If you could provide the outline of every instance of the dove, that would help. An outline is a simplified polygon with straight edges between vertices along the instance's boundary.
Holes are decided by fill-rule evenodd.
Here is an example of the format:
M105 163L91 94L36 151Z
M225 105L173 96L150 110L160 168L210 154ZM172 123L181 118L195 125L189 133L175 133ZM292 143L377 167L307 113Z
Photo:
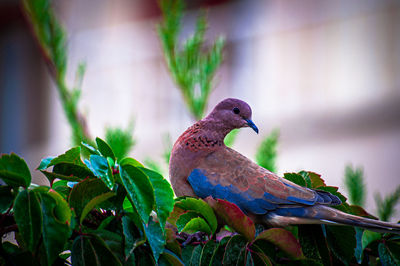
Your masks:
M258 165L240 153L228 147L224 143L225 136L234 129L249 127L258 133L258 129L252 120L252 110L247 103L239 99L227 98L216 105L209 115L195 123L182 133L175 143L171 153L169 168L170 180L176 196L190 196L204 199L208 197L225 200L235 204L247 215L256 222L274 226L285 226L293 224L338 224L355 226L379 232L390 232L400 234L400 224L390 223L348 214L331 207L342 203L338 197L328 192L302 187L279 176Z

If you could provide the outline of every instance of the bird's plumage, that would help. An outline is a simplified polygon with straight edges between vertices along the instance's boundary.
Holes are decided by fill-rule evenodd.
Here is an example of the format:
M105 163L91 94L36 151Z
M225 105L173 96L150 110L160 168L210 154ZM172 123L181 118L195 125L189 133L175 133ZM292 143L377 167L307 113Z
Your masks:
M400 232L400 225L377 221L343 213L327 206L341 204L339 198L327 192L302 187L279 176L258 165L239 153L225 146L223 142L224 138L233 128L250 127L259 132L251 119L251 108L243 101L229 98L219 103L207 117L199 121L185 131L177 140L172 150L170 162L170 179L174 190L177 196L193 196L204 198L210 196L235 203L243 211L257 221L277 225L282 225L302 223L335 223L359 226L378 231Z

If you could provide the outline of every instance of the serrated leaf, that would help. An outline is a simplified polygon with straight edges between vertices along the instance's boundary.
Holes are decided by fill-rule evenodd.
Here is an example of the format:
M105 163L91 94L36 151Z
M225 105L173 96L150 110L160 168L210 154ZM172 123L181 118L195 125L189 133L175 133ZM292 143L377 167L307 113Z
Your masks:
M70 229L66 221L59 220L60 217L55 216L57 206L57 202L52 196L47 193L40 193L40 204L42 211L42 216L43 224L42 222L43 241L47 262L50 265L56 260L60 252L64 251L64 246L68 239L70 235Z
M14 153L9 154L11 155L6 154L2 154L0 158L0 178L8 185L15 187L22 186L26 188L30 186L31 180L31 175L28 167L25 161Z
M248 242L247 241L244 237L240 235L236 235L231 238L228 242L225 249L225 253L223 259L223 264L226 265L242 265L244 264L245 254L243 254L242 250L246 248Z
M71 149L67 151L63 154L58 156L50 161L50 163L46 166L48 167L56 165L62 163L72 164L85 167L85 166L81 160L80 154L81 150L80 146L72 148Z
M91 235L81 235L75 238L72 248L72 257L71 255L72 265L76 266L101 265L107 266L114 265L121 265L120 261L115 256L100 237L90 234Z
M114 154L110 146L103 140L97 137L96 139L96 143L99 151L105 158L109 157L113 159L115 161L116 159Z
M253 221L249 217L244 214L238 206L233 203L224 200L218 199L215 200L210 197L209 196L206 200L210 206L214 209L215 213L217 213L219 217L221 217L227 225L231 227L237 232L245 236L248 241L252 241L255 236L255 226Z
M78 218L80 218L86 205L94 198L105 193L110 192L110 191L106 186L102 180L98 179L87 179L80 182L73 187L69 198L69 204L74 210Z
M155 201L154 190L150 181L146 174L140 169L129 164L119 166L121 178L124 186L127 191L129 199L136 210L139 214L144 224L147 224L149 217L154 205Z
M149 178L151 182L154 189L154 192L156 204L156 208L157 216L160 222L162 230L164 231L166 221L173 209L174 205L174 193L169 182L165 179L159 174L155 172L144 168L140 168Z
M295 173L285 173L284 176L284 178L296 184L301 186L306 187L306 182L303 176L299 174Z
M81 225L84 219L91 210L96 206L107 200L112 197L116 195L115 194L114 192L106 192L106 193L99 195L93 198L87 203L82 211L80 218L80 223Z
M299 174L303 176L303 177L306 181L307 185L311 188L315 188L327 186L326 185L324 181L321 177L322 176L314 172L308 171L300 171Z
M90 158L90 167L94 174L98 177L105 183L108 188L112 189L114 186L114 177L112 176L112 172L110 171L110 167L107 159L99 155L91 155Z
M0 212L1 214L7 211L10 207L13 202L14 198L13 194L11 193L12 187L8 186L0 186Z
M38 198L35 192L26 190L21 190L23 191L19 192L16 198L14 206L14 216L16 223L18 226L19 232L26 246L29 251L34 252L39 241L41 235L42 225L42 217L40 205Z
M292 233L282 228L272 228L262 232L257 236L255 241L262 239L268 241L272 243L278 247L292 258L295 259L300 259L304 258L304 256L300 244L296 238L294 237Z
M204 217L208 224L212 232L213 233L214 233L217 227L217 220L213 210L206 202L200 199L197 199L188 197L188 198L183 199L175 203L176 206L182 209L187 211L191 210L199 213Z

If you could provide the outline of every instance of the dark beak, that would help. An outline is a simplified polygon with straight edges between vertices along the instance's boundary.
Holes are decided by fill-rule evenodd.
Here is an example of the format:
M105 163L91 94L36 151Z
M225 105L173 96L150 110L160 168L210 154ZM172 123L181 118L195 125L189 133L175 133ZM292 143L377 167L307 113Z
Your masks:
M245 122L246 120L248 126L254 130L258 135L259 131L257 127L252 120L248 119L245 119Z

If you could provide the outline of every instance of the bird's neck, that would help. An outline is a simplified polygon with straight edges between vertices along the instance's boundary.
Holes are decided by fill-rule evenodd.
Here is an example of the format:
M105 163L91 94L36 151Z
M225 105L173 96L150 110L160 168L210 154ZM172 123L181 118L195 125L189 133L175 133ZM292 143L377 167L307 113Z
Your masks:
M188 140L192 139L192 140L196 139L195 142L201 142L197 144L199 144L202 146L210 147L223 146L225 137L232 129L225 126L224 123L218 123L217 121L209 120L200 120L192 126L183 134L187 138L184 138Z

